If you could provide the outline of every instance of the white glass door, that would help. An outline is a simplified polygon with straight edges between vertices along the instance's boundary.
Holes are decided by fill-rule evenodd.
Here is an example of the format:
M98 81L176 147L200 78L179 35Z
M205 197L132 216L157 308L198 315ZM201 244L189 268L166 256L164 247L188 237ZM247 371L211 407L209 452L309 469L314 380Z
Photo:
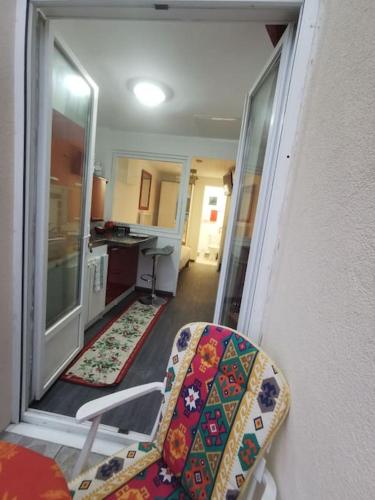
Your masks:
M288 71L292 54L293 28L289 26L265 69L254 87L249 93L245 104L234 181L231 210L229 218L215 313L215 322L246 332L245 324L240 320L245 317L244 307L249 307L250 296L254 289L257 276L257 268L262 247L262 228L266 222L274 174L274 153L278 145L278 131L281 126Z
M36 399L41 397L83 346L83 331L82 308L84 275L89 229L88 201L91 191L94 138L96 122L97 87L68 47L51 32L47 24L43 28L44 36L41 40L41 64L39 96L40 104L40 125L38 133L38 173L40 177L37 194L36 251L34 359L33 368L33 392Z

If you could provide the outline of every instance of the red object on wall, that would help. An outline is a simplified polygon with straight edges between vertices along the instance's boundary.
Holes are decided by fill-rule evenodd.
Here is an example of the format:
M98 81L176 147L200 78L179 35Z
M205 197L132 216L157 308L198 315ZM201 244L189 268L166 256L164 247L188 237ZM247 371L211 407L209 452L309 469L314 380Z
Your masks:
M73 223L77 226L80 224L82 207L82 190L85 144L85 129L54 109L52 117L51 161L51 182L54 186L58 186L64 188L62 191L67 193L67 222Z
M66 481L59 467L53 459L44 456L36 452L14 444L3 441L0 444L0 488L1 498L16 499L52 499L67 500L71 499Z
M91 214L91 221L99 221L104 220L104 206L106 186L106 179L98 176L94 176L93 179L92 193Z
M218 211L216 210L211 210L210 217L210 222L215 222L217 221Z

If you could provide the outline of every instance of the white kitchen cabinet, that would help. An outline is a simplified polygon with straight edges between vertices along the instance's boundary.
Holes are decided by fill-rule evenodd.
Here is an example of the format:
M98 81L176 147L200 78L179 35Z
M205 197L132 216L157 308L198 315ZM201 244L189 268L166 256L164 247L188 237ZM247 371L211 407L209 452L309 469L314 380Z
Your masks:
M105 310L106 284L107 280L108 264L107 245L101 246L93 249L93 253L89 255L87 263L87 268L84 291L84 313L83 315L85 328ZM104 267L103 272L103 287L98 291L94 291L95 269L94 260L98 258L103 257L104 261L103 263Z

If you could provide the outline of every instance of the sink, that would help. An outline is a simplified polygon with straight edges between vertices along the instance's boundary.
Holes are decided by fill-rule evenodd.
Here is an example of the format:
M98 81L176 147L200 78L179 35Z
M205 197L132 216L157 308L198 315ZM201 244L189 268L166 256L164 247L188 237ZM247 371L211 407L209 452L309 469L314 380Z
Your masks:
M148 238L151 236L145 235L133 234L129 234L126 236L132 239L139 240L143 240Z

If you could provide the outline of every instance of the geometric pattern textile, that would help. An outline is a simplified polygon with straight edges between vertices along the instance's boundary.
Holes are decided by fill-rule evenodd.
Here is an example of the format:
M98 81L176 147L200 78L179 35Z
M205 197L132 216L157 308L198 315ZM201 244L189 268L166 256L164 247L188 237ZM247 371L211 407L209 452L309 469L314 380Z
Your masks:
M218 500L237 498L251 477L257 462L264 453L288 412L290 401L289 388L282 374L270 358L262 350L236 331L218 325L203 323L192 323L182 328L176 336L166 371L165 388L158 431L155 442L150 444L137 444L123 450L100 465L86 472L70 484L73 498L104 498L139 499L165 498L178 499L193 498ZM87 489L83 494L82 485Z
M58 465L52 459L35 452L12 443L0 441L0 498L5 500L24 499L49 499L68 500L71 498L66 481Z
M74 499L100 499L105 498L109 499L138 500L160 498L165 498L182 500L188 498L181 487L179 479L171 472L153 443L137 443L120 451L82 474L69 484Z
M121 314L105 325L101 331L89 342L60 378L66 381L96 387L115 385L121 382L158 318L166 306L145 305L135 300L131 305L126 308Z

